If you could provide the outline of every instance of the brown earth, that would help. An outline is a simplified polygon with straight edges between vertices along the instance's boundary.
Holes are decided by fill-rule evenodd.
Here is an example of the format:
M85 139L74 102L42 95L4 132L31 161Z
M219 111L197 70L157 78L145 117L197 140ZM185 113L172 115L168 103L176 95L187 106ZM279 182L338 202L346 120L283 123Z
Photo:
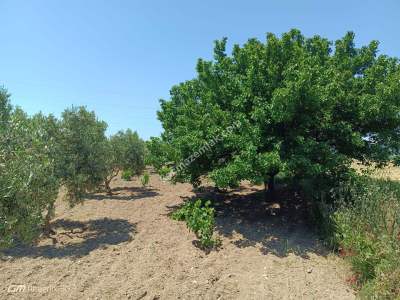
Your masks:
M207 253L197 247L195 235L188 231L184 223L173 220L167 215L186 198L196 196L189 184L172 185L159 179L157 175L151 175L150 187L142 188L138 180L127 182L118 179L113 182L114 196L109 196L102 193L90 195L83 206L68 209L63 202L58 201L56 218L52 224L56 232L52 239L41 239L35 246L15 248L7 251L0 261L0 299L355 299L354 292L346 282L350 275L348 268L344 261L325 249L305 220L303 212L299 206L282 201L280 205L263 202L259 194L260 187L246 185L226 195L207 194L206 188L202 196L216 198L217 224L217 233L221 241L221 248Z

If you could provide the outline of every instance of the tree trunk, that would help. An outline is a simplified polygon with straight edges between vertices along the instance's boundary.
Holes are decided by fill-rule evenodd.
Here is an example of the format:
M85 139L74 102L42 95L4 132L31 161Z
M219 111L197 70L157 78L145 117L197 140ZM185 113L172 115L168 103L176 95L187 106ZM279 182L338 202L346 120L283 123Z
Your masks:
M270 175L268 179L264 181L264 197L266 201L272 201L274 197L275 193L275 175Z
M264 200L267 201L268 199L268 181L266 180L264 180Z
M272 193L274 193L275 189L275 175L270 175L268 182L268 190Z
M45 235L48 236L52 235L50 234L55 234L55 233L51 228L50 222L54 215L55 211L55 209L54 202L50 202L52 203L49 203L47 209L47 213L45 217L45 221L43 230Z
M115 178L118 174L119 170L118 169L114 169L111 173L110 177L107 177L105 180L104 184L108 195L113 195L112 190L110 186L110 184L113 178Z
M112 195L112 191L110 185L110 181L112 180L106 180L105 183L105 187L108 195Z

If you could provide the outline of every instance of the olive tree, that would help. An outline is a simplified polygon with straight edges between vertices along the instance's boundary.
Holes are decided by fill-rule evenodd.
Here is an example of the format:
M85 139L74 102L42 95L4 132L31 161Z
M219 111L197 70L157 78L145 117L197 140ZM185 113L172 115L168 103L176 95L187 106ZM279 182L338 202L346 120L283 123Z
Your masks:
M141 174L145 166L144 160L145 154L145 144L138 134L129 129L125 131L120 131L110 137L108 141L107 166L108 171L104 183L108 194L112 194L110 186L112 179L116 177L121 170L125 171L129 171L133 174L137 175Z
M58 161L58 175L67 190L67 199L72 206L83 201L85 193L95 190L99 185L103 183L108 171L107 166L107 155L108 149L107 140L105 133L107 126L105 122L98 120L94 112L90 112L83 107L73 107L64 111L60 123L60 134L58 140L60 155Z
M58 124L53 116L47 117L39 114L29 118L21 109L12 107L9 100L9 94L2 88L0 94L0 217L0 247L11 245L15 240L29 242L40 234L42 226L46 226L47 221L52 212L52 208L57 197L59 186L59 181L56 175L56 168L55 157L57 148L55 138Z
M351 173L351 162L355 159L365 163L373 162L380 166L385 165L399 153L400 133L400 69L398 59L378 54L378 41L372 41L369 45L357 48L354 43L354 35L351 31L334 43L317 35L307 39L297 30L292 30L279 38L273 34L267 34L266 43L251 38L242 46L234 45L231 56L226 53L226 38L215 42L214 59L210 61L199 59L197 63L197 77L172 87L170 100L161 100L161 109L158 114L164 130L160 138L154 140L153 144L163 144L167 151L159 162L173 162L175 166L175 180L198 183L201 175L208 175L218 187L236 186L243 179L264 183L272 191L275 175L282 173L297 180L311 179L314 184L326 183L330 185ZM226 128L235 124L234 130L226 134Z

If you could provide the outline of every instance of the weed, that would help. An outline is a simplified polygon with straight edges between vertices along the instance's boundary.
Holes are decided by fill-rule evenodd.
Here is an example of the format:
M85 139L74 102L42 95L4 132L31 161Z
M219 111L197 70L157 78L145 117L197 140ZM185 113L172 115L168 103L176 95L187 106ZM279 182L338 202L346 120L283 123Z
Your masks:
M133 172L130 170L124 170L122 173L121 178L126 181L130 181L133 176Z
M149 184L150 178L149 174L148 172L144 172L144 173L141 177L140 179L141 181L142 186L145 187Z
M364 176L360 176L334 192L336 208L329 211L320 205L321 211L326 213L320 215L327 217L324 228L329 228L326 232L332 243L338 246L343 256L350 260L354 272L357 276L356 282L361 286L360 297L372 299L397 299L400 295L400 206L400 183L387 180L375 179Z

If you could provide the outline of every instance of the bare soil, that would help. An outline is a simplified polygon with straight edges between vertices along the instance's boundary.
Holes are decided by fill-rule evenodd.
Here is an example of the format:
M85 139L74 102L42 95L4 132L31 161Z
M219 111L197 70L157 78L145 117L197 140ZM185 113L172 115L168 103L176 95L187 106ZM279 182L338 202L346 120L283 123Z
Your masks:
M158 175L151 175L150 187L142 188L138 180L128 182L117 179L112 182L114 196L99 193L90 195L83 205L69 209L62 201L58 201L56 215L53 225L56 234L49 238L42 238L34 246L19 246L4 252L0 261L0 299L355 299L354 291L345 280L351 276L344 261L325 249L306 220L300 204L283 199L279 204L263 202L260 193L261 188L244 184L241 188L226 194L215 194L207 187L201 192L194 192L189 184L172 185L159 179ZM197 247L195 235L188 231L184 223L173 220L167 215L188 198L200 196L213 198L216 204L217 220L217 234L221 240L221 247L208 253Z

